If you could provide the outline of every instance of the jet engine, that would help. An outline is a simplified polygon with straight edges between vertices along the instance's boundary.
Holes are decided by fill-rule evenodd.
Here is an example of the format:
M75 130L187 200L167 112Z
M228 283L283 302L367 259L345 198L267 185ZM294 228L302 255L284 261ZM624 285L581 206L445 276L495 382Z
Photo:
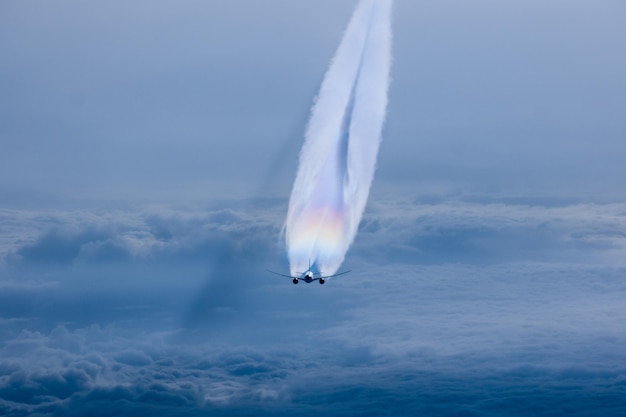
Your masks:
M325 282L324 278L320 278L319 281L320 284L324 284Z
M293 284L298 284L298 278L293 278L293 281L292 279Z

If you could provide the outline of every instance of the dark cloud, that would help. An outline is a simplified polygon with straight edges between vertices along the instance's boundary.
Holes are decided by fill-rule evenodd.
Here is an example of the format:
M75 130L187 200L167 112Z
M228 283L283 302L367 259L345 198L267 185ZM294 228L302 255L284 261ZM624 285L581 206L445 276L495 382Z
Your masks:
M5 351L0 365L4 375L0 381L0 405L6 415L142 415L148 412L155 416L212 414L219 415L355 415L520 415L560 416L571 415L620 415L626 408L623 397L626 369L607 359L566 365L549 357L530 362L521 355L484 353L474 357L433 352L404 356L358 355L359 362L347 367L339 359L344 348L325 340L314 349L301 343L290 348L217 346L213 344L161 344L157 334L124 339L103 330L62 330L48 334L21 335L23 339L37 339L32 348L23 350L18 365L10 363ZM66 336L82 341L83 350L54 348L55 341Z
M275 220L278 216L271 214L263 218L258 215L264 211L255 208L254 212L248 207L237 211L222 208L211 211L191 211L153 210L145 212L139 211L113 211L98 213L87 211L78 212L66 211L41 212L9 211L5 212L2 219L13 235L7 236L2 254L4 259L21 266L53 264L64 266L86 263L101 263L106 264L150 260L210 260L236 256L244 263L254 257L263 256L275 245L280 226ZM265 211L275 210L274 205Z
M621 203L599 205L578 203L571 205L550 206L527 204L505 204L501 202L480 203L449 200L426 203L421 201L415 202L371 204L361 224L359 237L351 253L382 262L425 264L459 263L474 264L491 264L509 262L600 262L619 263L619 254L625 249L623 212L624 208Z
M88 257L109 262L126 259L128 255L122 248L118 247L110 238L114 233L104 231L90 230L82 230L75 234L66 234L66 232L56 230L48 232L33 243L20 248L15 254L28 264L45 263L51 263L70 264L74 261L82 254Z

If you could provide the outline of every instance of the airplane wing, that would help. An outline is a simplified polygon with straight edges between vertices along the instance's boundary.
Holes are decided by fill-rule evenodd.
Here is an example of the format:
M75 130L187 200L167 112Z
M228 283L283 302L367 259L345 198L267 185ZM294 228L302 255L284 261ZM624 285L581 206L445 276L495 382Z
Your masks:
M348 270L340 273L328 276L324 276L316 277L311 280L315 281L321 279L326 279L328 278L335 277L349 273L352 270ZM303 277L300 277L283 274L266 269L266 271L276 275L293 279L303 279Z
M350 270L348 270L340 273L328 276L324 276L316 278L317 279L324 279L332 277L334 277L346 274L352 271Z
M294 279L295 278L300 279L300 277L296 277L289 275L287 275L279 273L266 269L266 271L274 274L277 275Z

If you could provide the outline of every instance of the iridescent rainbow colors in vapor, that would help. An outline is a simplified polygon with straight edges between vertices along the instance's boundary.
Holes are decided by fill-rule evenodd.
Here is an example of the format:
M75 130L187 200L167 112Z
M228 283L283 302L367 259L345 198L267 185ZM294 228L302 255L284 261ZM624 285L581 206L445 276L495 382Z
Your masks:
M300 164L291 195L286 223L286 241L292 276L306 270L311 262L324 275L332 275L338 270L355 235L366 203L373 178L385 115L391 56L391 0L363 0L355 11L323 82L311 115L300 157Z

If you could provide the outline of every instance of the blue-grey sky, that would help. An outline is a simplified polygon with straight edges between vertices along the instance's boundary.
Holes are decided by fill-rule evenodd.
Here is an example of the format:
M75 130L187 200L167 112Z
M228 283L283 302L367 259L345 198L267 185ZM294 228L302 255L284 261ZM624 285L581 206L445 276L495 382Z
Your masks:
M264 269L287 270L280 233L311 104L357 1L234 1L26 2L9 0L0 3L0 414L11 416L153 415L157 416L236 415L618 416L626 414L626 260L626 164L626 75L624 4L619 1L395 1L392 81L384 139L368 208L344 266L354 272L324 285L296 285L265 273Z

